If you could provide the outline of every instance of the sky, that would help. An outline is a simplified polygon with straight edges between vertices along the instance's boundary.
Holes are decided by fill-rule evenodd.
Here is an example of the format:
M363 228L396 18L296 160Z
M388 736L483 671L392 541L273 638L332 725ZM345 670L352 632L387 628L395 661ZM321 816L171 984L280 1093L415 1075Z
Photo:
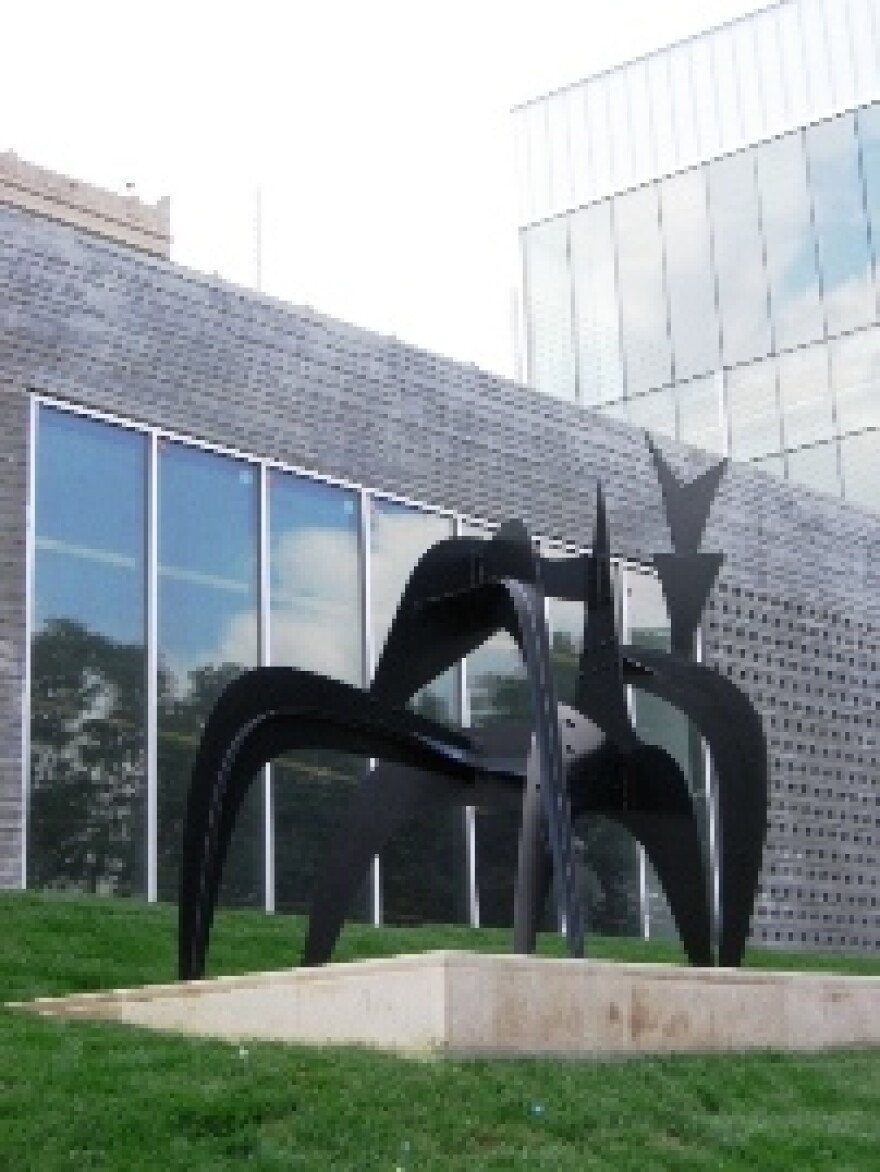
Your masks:
M132 189L145 200L171 196L174 261L246 286L260 284L263 292L506 376L517 374L515 315L519 262L510 107L518 103L766 4L744 0L436 0L256 0L245 3L155 0L143 6L90 0L5 0L3 18L5 49L0 81L0 150L113 190ZM263 247L257 248L257 206Z

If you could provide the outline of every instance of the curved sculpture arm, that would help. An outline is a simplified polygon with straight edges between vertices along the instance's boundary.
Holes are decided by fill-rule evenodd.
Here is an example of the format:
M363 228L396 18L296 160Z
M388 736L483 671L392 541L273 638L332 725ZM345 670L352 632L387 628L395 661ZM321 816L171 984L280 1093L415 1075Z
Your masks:
M355 687L292 668L259 668L240 677L225 690L210 716L196 757L186 810L179 910L179 965L181 976L192 980L203 971L213 913L225 859L238 812L255 774L273 757L294 748L329 748L364 755L380 756L471 784L480 776L521 788L523 779L508 760L497 763L487 759L469 738L415 714L387 706Z
M567 706L560 706L560 726L567 763L568 786L574 822L586 815L601 814L623 827L643 846L665 891L684 947L692 965L711 965L711 920L703 848L698 831L689 786L676 761L661 748L640 744L624 751L604 738L595 724ZM529 766L520 848L515 921L515 950L526 954L534 949L539 917L549 889L552 869L539 812L532 757Z
M634 647L624 647L625 676L636 686L670 702L693 721L708 746L714 767L717 796L717 822L720 889L719 964L734 967L742 962L761 867L768 796L767 752L762 722L745 695L731 682L712 669L673 654Z

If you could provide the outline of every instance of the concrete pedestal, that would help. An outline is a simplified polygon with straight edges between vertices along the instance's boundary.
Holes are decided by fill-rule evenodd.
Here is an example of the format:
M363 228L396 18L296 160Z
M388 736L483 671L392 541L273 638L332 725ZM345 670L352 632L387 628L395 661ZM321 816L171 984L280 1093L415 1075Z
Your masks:
M362 1045L408 1054L583 1057L668 1052L768 1049L809 1050L848 1046L880 1046L880 978L563 960L453 952L437 952L328 966L35 1001L20 1008L52 1017L107 1019L160 1030L238 1041L260 1039L315 1045Z

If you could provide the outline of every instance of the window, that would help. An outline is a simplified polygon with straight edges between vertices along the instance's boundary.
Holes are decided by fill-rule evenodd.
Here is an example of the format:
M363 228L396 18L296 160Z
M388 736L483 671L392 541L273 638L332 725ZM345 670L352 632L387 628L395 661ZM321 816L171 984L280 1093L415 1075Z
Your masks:
M760 230L753 154L748 152L715 161L709 167L710 214L712 221L721 318L722 351L727 365L768 354L771 347L767 299L767 286L763 258L763 245Z
M747 460L777 452L782 448L777 404L774 363L770 360L725 371L726 389L731 431L731 454L734 459Z
M726 454L728 446L726 418L723 407L723 375L719 372L676 385L679 406L678 417L678 437L681 441L721 455Z
M845 499L851 503L857 504L876 512L880 503L880 431L872 431L861 434L847 436L841 439L841 461Z
M880 425L880 397L877 392L880 387L880 334L875 328L835 340L830 347L831 384L835 395L839 431L843 433Z
M144 437L132 431L47 408L39 408L37 428L35 546L31 680L31 778L27 885L116 894L146 894L146 534L146 447Z
M815 491L835 496L840 496L840 485L838 465L837 443L833 440L827 442L787 453L787 478L791 481L801 484Z
M858 147L853 116L846 116L807 128L806 134L815 222L823 284L824 308L829 334L833 335L872 322L875 315L875 302L868 234L858 156Z
M556 397L573 401L575 397L575 359L573 338L571 275L569 269L568 220L562 217L523 231L527 325L530 381L535 388Z
M299 667L355 685L363 684L363 637L358 495L352 491L273 470L268 478L270 569L270 663ZM344 753L302 751L285 755L272 763L275 905L278 910L306 912L334 834L365 772L366 763ZM370 906L363 891L355 913L366 913Z
M714 370L719 365L719 337L712 266L705 171L701 168L685 172L663 181L661 188L662 218L666 260L666 271L675 380L679 381Z
M192 767L203 726L223 688L244 670L258 664L258 479L255 465L181 444L162 441L158 453L158 889L161 899L177 900L183 820ZM221 893L229 903L264 905L263 794L258 780L253 783L236 826L224 872Z
M797 350L780 356L778 360L778 374L785 446L792 448L832 438L834 432L828 370L828 356L824 346L814 346Z
M761 146L756 152L772 319L777 352L823 338L823 319L820 301L815 242L812 230L803 140L800 131Z
M667 325L667 313L663 282L663 259L660 233L658 188L650 185L614 199L614 211L618 258L619 289L622 321L622 334L627 394L632 395L672 382L671 355Z
M624 392L620 336L620 313L618 303L610 200L576 212L571 219L571 263L574 286L574 321L580 401L588 407L620 398Z
M433 809L392 838L382 857L383 918L390 923L449 922L467 919L464 855L464 822L457 807L441 818ZM376 500L371 502L372 628L378 659L408 577L422 554L436 541L453 533L450 519L391 502ZM419 692L410 705L421 714L450 724L455 721L456 674L454 668Z

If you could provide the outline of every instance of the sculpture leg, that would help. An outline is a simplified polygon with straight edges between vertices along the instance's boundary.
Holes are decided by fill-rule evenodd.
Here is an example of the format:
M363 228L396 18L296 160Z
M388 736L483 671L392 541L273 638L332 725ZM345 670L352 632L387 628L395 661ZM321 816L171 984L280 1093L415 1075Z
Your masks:
M383 763L367 774L349 808L345 821L337 833L313 896L302 964L317 965L329 961L341 931L347 911L362 882L373 857L379 853L394 833L415 815L438 805L466 803L471 791L466 784L415 768Z
M552 881L552 863L545 845L543 833L543 814L540 797L537 762L533 752L529 759L526 789L523 796L522 815L514 905L514 953L526 955L534 952L541 913Z

